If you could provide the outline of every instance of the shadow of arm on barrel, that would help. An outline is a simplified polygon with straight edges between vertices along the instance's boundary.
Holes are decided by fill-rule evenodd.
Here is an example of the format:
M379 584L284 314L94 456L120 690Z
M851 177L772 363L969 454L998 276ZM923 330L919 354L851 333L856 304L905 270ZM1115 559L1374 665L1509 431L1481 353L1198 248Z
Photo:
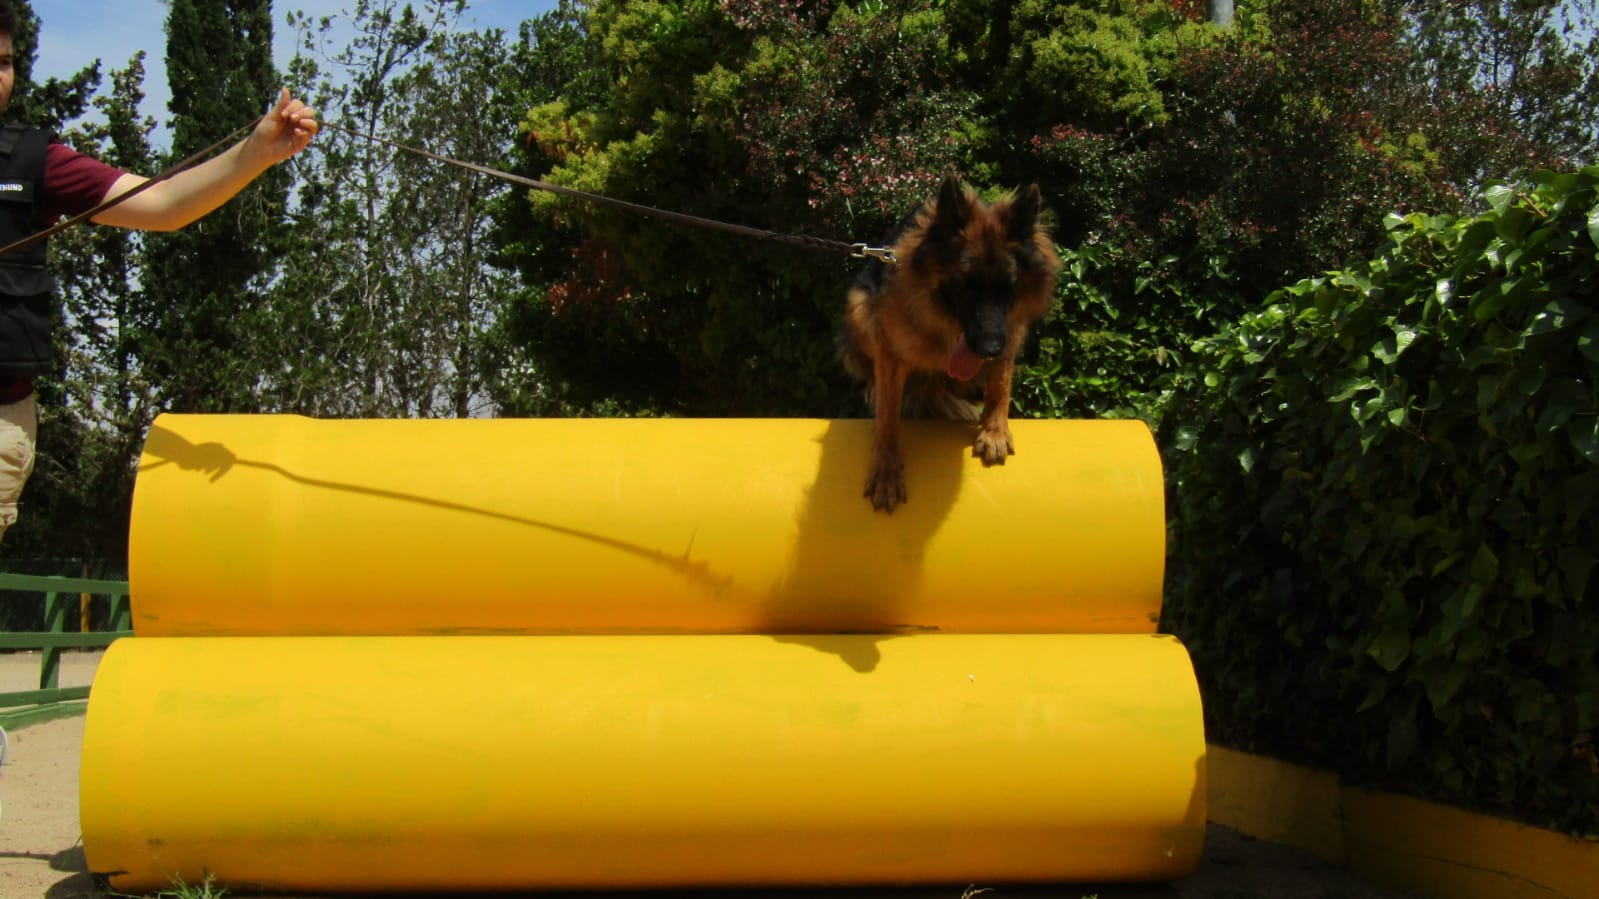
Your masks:
M212 442L195 444L176 432L158 425L151 428L144 450L146 459L140 463L140 473L169 465L207 476L213 484L237 467L266 471L305 486L419 505L498 520L551 533L601 546L667 568L683 578L719 594L725 593L733 588L732 579L713 572L708 564L691 560L692 542L678 555L597 533L569 527L552 522L443 499L390 489L327 480L300 475L274 463L240 458L223 444Z

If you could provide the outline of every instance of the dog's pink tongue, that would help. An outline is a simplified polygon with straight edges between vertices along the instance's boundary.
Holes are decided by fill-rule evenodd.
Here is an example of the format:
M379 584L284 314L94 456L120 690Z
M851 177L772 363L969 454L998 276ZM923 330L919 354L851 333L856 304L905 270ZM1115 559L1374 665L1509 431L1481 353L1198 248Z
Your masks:
M966 382L976 376L981 365L981 360L972 350L966 340L962 338L948 359L946 371L949 376Z

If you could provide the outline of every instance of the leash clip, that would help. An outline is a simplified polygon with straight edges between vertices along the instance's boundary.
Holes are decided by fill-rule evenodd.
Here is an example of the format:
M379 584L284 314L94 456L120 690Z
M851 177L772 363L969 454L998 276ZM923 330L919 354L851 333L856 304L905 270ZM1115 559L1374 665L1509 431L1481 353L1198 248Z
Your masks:
M852 257L857 258L872 258L889 265L897 264L897 259L892 249L884 247L871 247L864 243L854 243L852 247Z

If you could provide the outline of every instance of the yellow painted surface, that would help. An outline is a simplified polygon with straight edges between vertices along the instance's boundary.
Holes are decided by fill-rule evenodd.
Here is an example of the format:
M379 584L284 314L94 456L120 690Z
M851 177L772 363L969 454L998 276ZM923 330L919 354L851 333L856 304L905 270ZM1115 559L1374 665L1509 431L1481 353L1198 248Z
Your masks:
M135 631L142 636L277 634L992 632L1153 633L1159 615L1164 557L1164 503L1160 460L1148 428L1136 421L1013 421L1017 452L1005 465L986 468L971 456L972 429L958 423L908 422L902 436L910 501L891 516L874 512L862 495L871 434L869 420L598 420L322 421L290 416L164 416L152 427L139 468L130 533L130 578Z
M136 638L115 643L98 668L82 753L81 818L87 864L122 891L144 891L213 872L224 885L301 891L816 884L968 883L1178 879L1193 872L1204 842L1205 748L1197 688L1186 651L1171 637L1130 635L681 636Z
M1209 819L1255 837L1299 847L1342 865L1364 879L1435 899L1594 899L1599 896L1599 842L1578 840L1563 834L1412 798L1342 786L1334 774L1212 745L1207 753Z
M1345 858L1342 801L1343 789L1336 775L1220 746L1210 746L1207 763L1211 775L1208 803L1210 820L1263 840L1294 847L1340 864Z
M1397 795L1382 794L1352 788L1345 791L1347 864L1363 876L1426 896L1455 899L1592 899L1599 896L1599 842L1577 840L1562 834Z

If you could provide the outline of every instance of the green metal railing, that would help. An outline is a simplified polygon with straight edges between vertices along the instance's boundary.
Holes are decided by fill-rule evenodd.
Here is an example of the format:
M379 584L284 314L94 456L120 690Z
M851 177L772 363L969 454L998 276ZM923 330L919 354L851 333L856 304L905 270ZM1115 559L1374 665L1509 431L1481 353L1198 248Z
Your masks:
M42 594L44 606L44 631L0 632L0 650L41 650L38 689L0 693L0 727L14 727L26 722L56 717L74 712L89 695L89 686L59 687L62 651L68 649L104 648L120 638L132 635L128 582L121 581L0 573L0 591ZM107 596L111 603L108 631L88 631L88 601L93 596ZM77 625L72 632L67 629L69 621Z

